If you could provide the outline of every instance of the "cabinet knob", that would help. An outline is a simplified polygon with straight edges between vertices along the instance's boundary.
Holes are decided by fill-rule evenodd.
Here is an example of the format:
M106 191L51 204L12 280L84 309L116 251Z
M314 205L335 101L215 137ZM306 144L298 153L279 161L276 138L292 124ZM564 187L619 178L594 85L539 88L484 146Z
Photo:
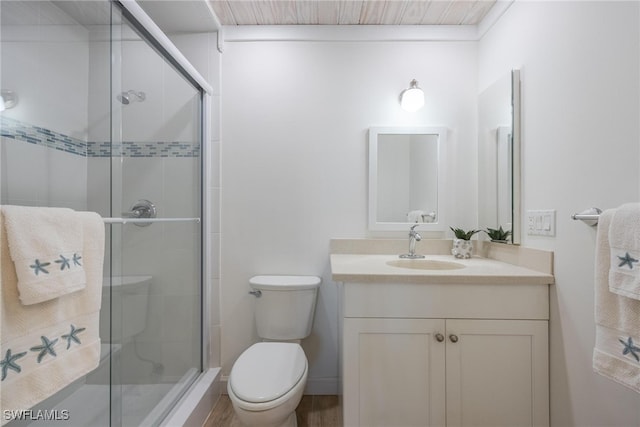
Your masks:
M458 337L458 336L454 334L450 334L452 335L449 335L449 338L452 343L457 343L459 338Z
M435 336L436 341L441 342L443 342L445 338L441 333L436 333Z

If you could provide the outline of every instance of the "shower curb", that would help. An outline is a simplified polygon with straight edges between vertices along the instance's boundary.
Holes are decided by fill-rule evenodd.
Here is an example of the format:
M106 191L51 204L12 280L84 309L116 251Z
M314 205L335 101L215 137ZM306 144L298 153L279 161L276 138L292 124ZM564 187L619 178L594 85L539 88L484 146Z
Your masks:
M176 427L180 426L191 427L201 427L218 399L220 395L220 368L212 368L202 374L189 389L166 418L160 425L162 427Z

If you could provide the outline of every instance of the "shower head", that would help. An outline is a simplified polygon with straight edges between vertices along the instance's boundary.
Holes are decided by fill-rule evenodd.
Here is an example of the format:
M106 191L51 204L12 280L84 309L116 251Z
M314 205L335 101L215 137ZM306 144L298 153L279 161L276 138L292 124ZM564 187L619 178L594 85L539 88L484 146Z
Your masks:
M121 93L116 96L117 100L124 105L128 105L132 102L140 102L145 101L146 97L145 93L141 91L137 92L133 90L129 90Z

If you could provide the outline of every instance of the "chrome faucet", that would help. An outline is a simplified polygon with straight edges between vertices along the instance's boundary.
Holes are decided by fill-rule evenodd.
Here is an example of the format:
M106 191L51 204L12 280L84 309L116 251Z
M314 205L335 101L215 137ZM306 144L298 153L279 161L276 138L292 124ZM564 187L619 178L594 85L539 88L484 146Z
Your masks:
M423 256L415 253L415 248L416 242L422 239L419 233L414 229L420 224L415 224L410 228L409 235L409 254L403 254L399 256L400 258L411 259L425 258L424 254Z

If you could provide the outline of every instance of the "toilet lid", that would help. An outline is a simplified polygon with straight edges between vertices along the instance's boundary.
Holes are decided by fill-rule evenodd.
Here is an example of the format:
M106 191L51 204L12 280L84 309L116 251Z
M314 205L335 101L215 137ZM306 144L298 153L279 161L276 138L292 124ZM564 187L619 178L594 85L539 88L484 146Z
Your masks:
M307 362L305 354L299 344L274 342L262 342L253 345L241 354L233 366L229 380L232 389L236 396L246 402L259 403L266 402L277 399L291 390L302 377L307 367Z

